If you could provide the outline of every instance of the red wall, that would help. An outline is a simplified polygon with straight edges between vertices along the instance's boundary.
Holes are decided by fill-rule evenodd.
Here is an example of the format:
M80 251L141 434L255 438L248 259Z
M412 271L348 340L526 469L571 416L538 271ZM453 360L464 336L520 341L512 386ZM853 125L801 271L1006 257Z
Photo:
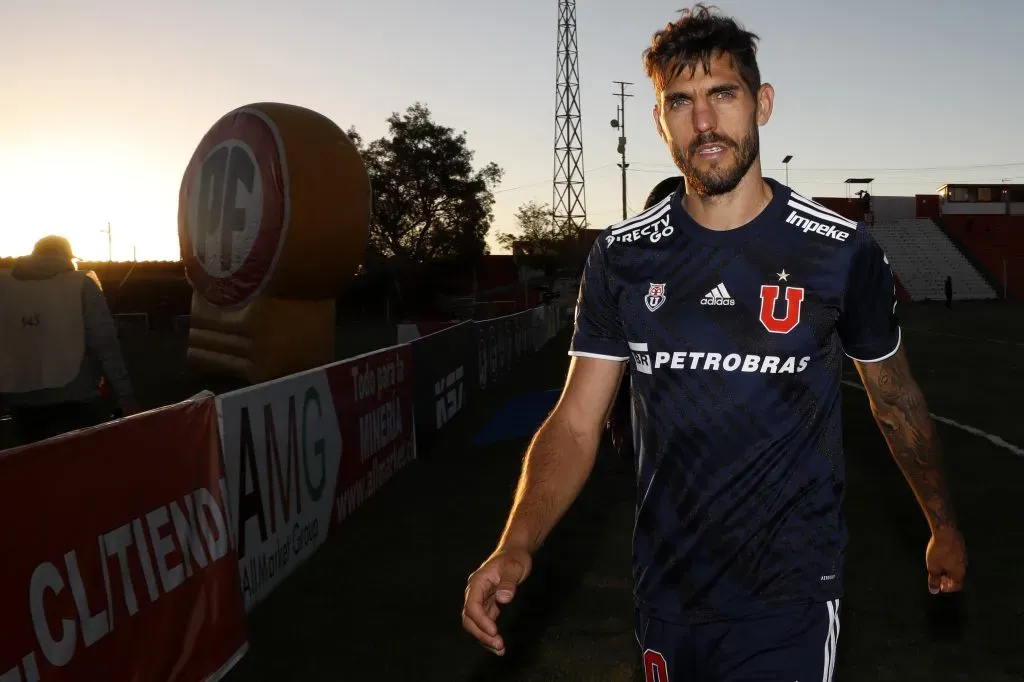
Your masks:
M812 197L814 201L851 220L860 222L864 220L864 212L860 202L859 198L817 197Z
M943 216L942 221L946 226L998 280L1002 283L1004 258L1006 263L1009 299L1014 300L1024 300L1024 216L992 215L947 215ZM1001 288L997 293L1002 296L1003 292Z

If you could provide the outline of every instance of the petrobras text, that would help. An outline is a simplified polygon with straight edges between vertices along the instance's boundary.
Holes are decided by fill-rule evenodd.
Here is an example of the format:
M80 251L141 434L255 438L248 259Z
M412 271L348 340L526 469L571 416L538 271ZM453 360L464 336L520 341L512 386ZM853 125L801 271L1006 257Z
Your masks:
M706 351L651 351L647 343L630 342L629 346L637 372L648 374L665 370L688 371L738 372L772 374L793 374L803 372L809 364L810 357L745 354L734 353L728 354Z

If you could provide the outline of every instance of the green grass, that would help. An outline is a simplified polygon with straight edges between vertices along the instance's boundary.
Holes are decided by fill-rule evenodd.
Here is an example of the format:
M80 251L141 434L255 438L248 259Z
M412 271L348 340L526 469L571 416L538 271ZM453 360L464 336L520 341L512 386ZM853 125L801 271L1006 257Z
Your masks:
M251 651L229 677L231 681L401 680L471 682L518 680L638 682L630 587L630 547L633 513L632 470L605 450L586 489L536 559L534 572L501 620L509 655L499 660L479 647L461 630L460 613L466 577L493 548L509 506L526 442L524 438L488 447L471 446L472 435L509 399L524 392L559 388L566 369L567 334L562 334L525 366L475 402L430 451L371 498L317 554L249 616ZM836 682L887 681L1024 680L1024 569L1024 537L1019 500L1024 471L1022 459L962 431L938 424L970 561L967 588L958 596L937 598L927 594L924 562L927 528L872 419L864 392L844 388L844 432L849 489L845 510L851 536ZM1024 369L1024 305L970 303L947 310L940 304L900 305L909 359L933 412L1024 445L1020 390ZM177 401L202 388L223 389L185 376L181 368L185 338L152 334L125 341L125 355L145 406ZM392 343L383 330L355 330L339 337L339 358Z
M1024 656L1019 629L1024 623L1024 530L1020 528L1018 500L1024 465L1020 458L964 431L939 424L938 431L946 453L947 469L969 554L968 582L962 595L935 599L926 592L923 557L928 535L920 511L892 460L868 410L865 394L847 389L844 430L849 489L846 511L852 537L836 680L1019 680L1024 678ZM1018 358L1024 341L1024 307L994 304L956 305L951 312L940 305L905 306L901 312L909 358L933 413L994 433L1019 446L1024 446L1024 430L1019 420L1020 388L1024 365Z
M522 680L639 681L629 575L632 508L631 470L605 450L585 491L537 557L534 572L501 619L509 654L501 660L483 651L461 630L460 615L465 579L493 547L510 503L525 439L483 448L470 445L472 435L506 399L527 391L557 388L565 376L567 336L562 334L530 364L469 411L424 460L407 469L347 522L342 531L250 616L251 651L229 680L434 680L452 682ZM971 561L966 591L953 597L932 597L927 591L923 559L928 533L917 506L873 422L864 392L845 388L845 429L849 493L845 511L852 534L836 681L985 680L989 682L1024 679L1024 653L1018 628L1024 625L1024 541L1017 502L1024 461L976 437L940 424L939 430ZM946 310L940 305L904 306L905 342L933 412L992 432L1023 446L1024 434L1011 405L1022 375L1018 354L1024 339L1024 308L982 304Z

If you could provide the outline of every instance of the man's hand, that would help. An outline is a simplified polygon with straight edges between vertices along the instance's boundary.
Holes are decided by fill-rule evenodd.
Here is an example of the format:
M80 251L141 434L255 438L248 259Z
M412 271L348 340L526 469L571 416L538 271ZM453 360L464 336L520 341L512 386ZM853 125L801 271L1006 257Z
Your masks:
M926 565L928 573L928 590L933 594L959 592L963 586L967 565L966 549L962 535L955 528L944 528L934 531L926 549Z
M462 616L463 627L493 653L502 657L505 652L505 642L498 632L496 621L501 605L510 603L514 596L517 586L525 580L531 570L532 560L528 552L518 549L507 548L496 551L469 577Z
M598 447L615 394L625 369L624 361L573 356L570 361L562 394L551 413L538 430L527 451L512 507L497 549L468 579L462 621L465 629L496 655L505 655L505 642L499 634L496 622L501 606L510 603L517 588L529 575L532 564L531 555L539 550L548 535L579 494L593 469Z

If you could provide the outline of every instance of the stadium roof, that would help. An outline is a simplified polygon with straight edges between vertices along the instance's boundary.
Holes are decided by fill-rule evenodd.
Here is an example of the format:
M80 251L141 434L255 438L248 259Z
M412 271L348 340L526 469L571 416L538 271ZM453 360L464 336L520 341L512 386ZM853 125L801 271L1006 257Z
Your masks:
M988 183L964 183L952 182L941 185L938 191L942 191L943 189L952 187L969 188L1003 187L1008 188L1019 188L1024 187L1024 185L1017 183L996 182Z

